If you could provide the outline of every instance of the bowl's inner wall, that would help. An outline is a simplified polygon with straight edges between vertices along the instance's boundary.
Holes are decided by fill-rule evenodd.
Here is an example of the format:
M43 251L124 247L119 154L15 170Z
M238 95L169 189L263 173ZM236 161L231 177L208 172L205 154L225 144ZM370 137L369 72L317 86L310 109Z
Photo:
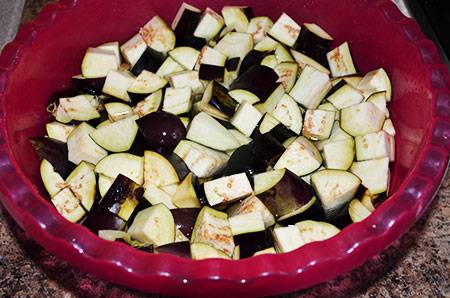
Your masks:
M40 32L30 47L23 52L18 67L10 73L6 94L5 115L9 144L18 165L37 191L46 196L39 175L39 161L28 141L28 137L44 135L44 123L50 119L45 110L49 96L56 90L69 86L71 76L79 74L81 60L87 47L118 39L122 43L130 37L155 14L159 14L170 23L181 2L177 1L158 1L136 0L129 4L127 10L123 10L123 1L113 0L84 0L92 3L81 8L77 6L70 11L59 14L48 28ZM411 170L423 146L423 142L430 126L432 114L432 106L428 75L415 49L408 45L402 33L385 20L381 13L372 11L358 1L348 0L342 1L342 5L356 6L346 15L337 15L325 5L327 1L303 1L302 6L296 1L254 1L245 2L253 7L255 15L268 15L275 20L282 12L286 12L298 22L315 22L321 26L335 38L335 46L347 40L350 44L354 60L361 73L383 66L391 78L393 86L393 101L390 105L391 116L397 131L397 158L392 168L392 193L396 190ZM239 1L215 1L213 6L207 1L188 1L202 9L208 5L215 9L220 9L223 5L243 4Z

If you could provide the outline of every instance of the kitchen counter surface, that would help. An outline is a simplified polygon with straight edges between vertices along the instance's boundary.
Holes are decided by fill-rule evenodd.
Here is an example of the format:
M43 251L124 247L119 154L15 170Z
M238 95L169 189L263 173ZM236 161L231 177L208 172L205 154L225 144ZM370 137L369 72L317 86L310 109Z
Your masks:
M450 250L450 179L447 175L437 196L424 215L411 230L380 255L373 258L355 270L333 280L308 289L286 295L284 297L417 297L450 297L450 266L449 262ZM0 206L0 297L161 297L157 295L151 295L111 284L72 268L65 262L45 251L20 229L10 216ZM27 0L21 21L27 21L34 17L43 5L54 1L44 0Z

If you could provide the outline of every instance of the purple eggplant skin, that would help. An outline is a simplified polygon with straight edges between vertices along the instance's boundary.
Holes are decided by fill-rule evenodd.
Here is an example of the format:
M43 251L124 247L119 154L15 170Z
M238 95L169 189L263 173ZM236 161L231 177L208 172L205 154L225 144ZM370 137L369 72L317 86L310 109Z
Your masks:
M266 229L265 231L243 234L234 236L234 240L235 244L240 246L240 259L251 257L257 252L264 249L274 246L274 240L270 229Z
M254 14L253 9L249 6L245 6L247 7L243 7L243 11L246 16L247 16L248 20L252 20L250 19L254 18Z
M262 61L269 53L252 50L246 55L242 61L239 71L239 76L246 72L250 67L256 65L260 65Z
M327 98L333 94L348 83L345 82L345 80L342 80L337 83L337 84L332 87L325 97L326 98Z
M90 78L72 77L71 79L72 87L84 93L87 93L93 95L101 95L102 93L103 86L105 82L105 78Z
M253 65L245 72L241 75L235 80L233 82L230 87L230 90L239 89L243 89L253 93L259 98L261 102L265 102L267 99L277 87L278 85L277 81L279 77L273 69L269 67L261 65Z
M328 68L328 63L326 55L331 49L332 40L323 39L312 32L308 30L307 26L303 26L294 49L298 51L313 59L322 65Z
M200 51L203 47L207 44L206 39L193 36L194 35L181 35L176 37L176 47L186 46L187 47L191 47L196 49Z
M109 119L107 111L105 109L98 111L101 117L87 121L88 124L94 127L98 126L101 123ZM78 124L82 122L80 121L73 121L71 122L75 122Z
M328 221L325 217L325 213L323 211L321 204L319 200L316 200L314 204L306 210L298 214L291 217L289 217L280 221L279 219L278 223L283 226L290 225L294 225L298 222L306 220L323 221Z
M213 83L212 94L211 98L208 103L212 106L231 118L234 114L238 105L238 104L232 97L228 95L228 89L223 86L215 81ZM231 127L232 129L232 124Z
M96 207L92 212L90 212L87 216L82 224L98 236L98 231L103 230L125 230L126 222L122 219L109 211L105 209Z
M127 202L134 201L138 203L143 199L144 189L127 177L121 174L119 174L101 201L99 206L115 214L119 214L123 205ZM129 221L129 217L127 218L122 218L126 221Z
M155 73L165 60L165 56L163 54L148 47L136 63L131 70L132 73L136 76L137 76L144 70L150 71Z
M294 212L309 203L315 194L313 188L299 177L288 170L286 170L284 175L276 185L270 189L258 195L258 197L276 218L278 218Z
M289 138L297 136L295 133L282 124L281 123L277 125L273 128L273 129L269 131L269 134L274 137L277 141L281 143L285 142Z
M198 215L201 209L199 208L177 208L171 210L172 214L173 215L176 227L177 228L188 238L190 238Z
M127 92L129 96L131 101L134 105L138 103L143 100L151 94L147 93L139 93Z
M248 178L252 181L251 177L259 173L266 171L267 166L255 155L253 146L250 142L250 144L244 145L236 149L230 157L226 167L223 171L222 175L227 176L240 173L245 172Z
M201 64L200 66L199 73L199 78L202 80L212 81L211 80L223 81L224 77L225 68L221 66L205 64Z
M76 165L68 160L68 151L67 144L58 140L50 138L44 137L35 137L29 139L34 149L38 155L41 159L45 159L50 162L54 168L56 172L60 174L63 179L66 179L73 170L75 169Z
M140 131L146 140L148 145L152 148L162 148L169 151L173 151L181 139L185 138L187 132L185 127L181 120L175 115L161 111L156 111L145 116L137 120L136 121Z
M185 8L178 22L176 27L174 28L174 32L178 40L178 36L180 36L193 35L201 18L201 12L196 12Z
M180 242L176 242L160 246L158 246L155 250L156 253L165 253L175 255L184 258L191 258L190 243L189 241L184 241Z
M225 67L227 71L233 71L237 70L238 66L239 66L240 58L238 57L233 57L235 58L231 58L226 61Z
M157 149L156 151L165 157L172 165L175 169L180 180L181 182L190 172L190 171L183 159L176 154L171 151L165 150L161 148Z
M282 154L285 150L284 146L274 137L269 133L263 134L256 134L252 136L253 140L250 144L252 146L252 150L255 156L263 163L267 166L270 165L274 165L277 160Z

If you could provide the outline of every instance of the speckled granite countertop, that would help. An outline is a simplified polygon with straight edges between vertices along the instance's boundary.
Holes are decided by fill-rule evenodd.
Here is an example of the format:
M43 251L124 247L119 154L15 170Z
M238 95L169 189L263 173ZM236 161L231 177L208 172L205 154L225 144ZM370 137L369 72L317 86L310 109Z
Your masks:
M450 265L449 261L450 251L450 177L446 177L437 196L424 215L409 232L397 241L387 250L350 273L309 289L287 295L285 297L418 297L450 297ZM72 268L66 263L44 250L20 229L9 215L0 206L0 297L153 297L151 295L111 284ZM22 20L27 21L34 17L41 7L52 0L27 0Z

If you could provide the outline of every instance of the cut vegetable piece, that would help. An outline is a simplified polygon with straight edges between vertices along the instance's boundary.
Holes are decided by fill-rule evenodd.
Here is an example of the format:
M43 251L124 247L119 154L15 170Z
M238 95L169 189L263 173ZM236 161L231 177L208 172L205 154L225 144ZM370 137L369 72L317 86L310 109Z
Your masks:
M267 52L274 51L277 47L279 44L278 42L268 36L266 36L259 42L255 45L254 50L263 52Z
M190 246L192 259L195 260L212 259L216 258L225 259L231 259L231 257L222 251L217 249L212 246L208 244L202 243L191 243Z
M75 128L75 126L71 125L66 125L55 121L46 124L46 131L49 138L57 140L66 143L67 139L70 134Z
M199 72L195 71L181 71L183 72L179 72L168 75L168 78L170 82L172 87L178 89L189 87L192 91L192 95L199 95L203 93L204 91L204 86L202 82L200 81L199 76ZM166 95L167 93L167 88L166 90Z
M390 178L389 163L389 158L385 157L387 158L378 159L356 162L355 161L349 170L361 179L362 185L366 187L371 195L382 193L387 191L389 183Z
M155 149L155 150L161 148L172 151L180 141L182 139L186 136L186 129L180 119L173 114L161 111L155 111L141 118L136 121L140 131L144 137L146 142L150 148Z
M236 79L231 85L231 90L238 89L243 89L249 91L253 93L263 102L269 97L276 88L278 86L277 82L278 76L274 70L268 67L260 65L256 65L251 67L243 74Z
M128 92L142 94L149 94L154 92L162 88L167 84L167 80L153 73L146 70L143 70L137 77L135 81L131 85L128 90Z
M322 158L320 153L314 145L308 140L304 137L300 136L290 145L288 147L273 168L278 169L287 169L294 173L298 176L302 176L311 173L316 170L321 166L322 162Z
M300 104L305 107L311 109L315 109L320 103L325 96L332 87L328 74L320 71L309 65L306 65L303 69L301 73L299 78L294 86L291 90L289 94L291 96Z
M165 96L163 103L163 111L172 113L176 115L185 113L190 111L192 104L192 91L190 87L185 87L181 88L166 88Z
M372 201L377 199L378 197L378 195L371 195L367 190L366 193L365 191L361 200L361 202L364 206L366 208L371 212L372 212L376 209L375 208Z
M133 66L131 70L132 73L136 76L138 76L145 70L149 72L154 73L159 69L165 60L165 56L161 53L150 48L146 48L142 55L139 58Z
M348 42L345 42L339 46L328 53L327 54L327 58L330 69L333 77L340 77L352 75L356 74L357 72L355 67L353 61Z
M175 255L184 258L191 258L190 245L189 241L187 240L171 243L156 247L154 250L154 253L165 253Z
M138 184L142 185L144 181L143 174L143 158L139 156L134 155L127 153L117 153L115 154L111 154L104 158L99 162L95 168L96 173L102 174L114 179L120 174L121 174L129 178Z
M186 137L188 139L216 150L225 151L235 149L241 145L239 143L229 131L216 120L214 118L203 112L201 112L195 116L192 120L188 131Z
M335 117L335 111L330 111L320 110L318 109L314 110L308 109L305 114L303 127L302 134L306 137L310 139L317 140L321 140L328 139L332 131L333 126Z
M296 46L296 50L308 56L317 61L323 65L327 65L327 58L326 54L330 51L330 47L333 41L333 39L329 34L316 24L312 23L305 23L302 28L300 32Z
M114 52L109 50L97 48L88 48L86 52L82 62L81 69L83 77L88 78L100 78L106 76L110 70L117 70L120 64L117 60L116 56Z
M173 59L171 57L167 57L158 69L156 73L158 75L162 77L164 77L170 74L182 71L184 70L182 66Z
M270 247L256 252L252 255L255 256L267 254L275 254L276 252L276 251L274 247Z
M301 179L288 170L281 170L282 175L278 181L274 181L269 178L274 178L278 175L268 175L264 176L268 181L262 181L261 176L259 178L259 187L261 187L261 182L265 182L267 183L263 188L268 189L258 195L261 201L270 211L277 220L282 220L304 212L313 205L316 200L312 187ZM271 183L275 183L272 187L268 188Z
M354 149L355 146L353 138L341 140L338 141L330 142L324 145L323 150L323 156L326 166L326 168L330 169L343 170L348 170L353 162L355 152Z
M242 146L237 149L232 153L228 162L225 168L221 174L226 176L240 173L244 172L249 177L257 173L263 172L267 167L263 160L260 159L255 152L255 143L250 143L250 144Z
M208 181L204 185L205 193L209 204L212 206L222 203L230 203L239 199L245 198L252 194L253 190L247 177L244 173L228 176L222 177L217 179Z
M269 134L275 138L279 142L283 144L283 146L285 145L284 143L288 140L292 138L294 141L297 135L292 131L282 124L280 124L282 123L278 124L270 130Z
M53 204L57 210L63 217L71 222L75 223L79 221L86 213L86 212L82 206L80 201L73 193L69 188L65 188L55 195L51 200Z
M197 208L201 206L192 183L192 173L190 173L182 182L178 187L175 193L172 198L173 203L180 208Z
M201 52L191 47L177 47L169 52L169 56L171 57L180 64L184 67L189 70L192 70L196 64L196 63Z
M392 94L392 88L390 80L386 72L383 68L381 68L367 73L359 83L358 82L357 88L362 91L365 97L368 98L372 94L377 92L386 91L386 101L390 102Z
M108 117L110 121L109 123L125 119L133 115L133 111L131 107L128 105L124 103L118 102L111 102L104 105L104 106L108 114ZM102 121L102 126L106 125L106 123ZM101 128L98 125L97 128Z
M253 212L249 213L241 214L229 217L229 221L233 236L257 232L265 230L265 226L262 214L258 212Z
M355 138L356 150L356 157L358 161L373 159L378 159L386 157L394 156L396 152L391 152L393 138L388 134L384 131L380 131L375 133L371 133L363 136L358 136Z
M199 64L205 64L221 66L225 66L225 64L227 60L227 56L223 54L219 51L208 46L206 46L202 48L199 58ZM239 58L238 61L239 63Z
M218 211L212 208L205 206L201 210L197 218L191 238L191 243L201 243L208 244L217 249L224 252L226 255L231 256L234 250L234 243L232 233L228 219L228 217L226 213Z
M174 184L179 182L179 178L175 169L169 161L165 157L158 153L151 151L145 151L144 156L144 183L151 183L159 187Z
M119 174L99 204L100 208L103 208L116 215L123 219L124 221L128 221L130 217L134 211L142 197L144 190L138 185L130 179L123 175Z
M329 74L330 74L330 71L325 67L324 66L313 59L297 51L291 49L290 51L292 56L297 64L298 64L300 69L304 69L306 65L312 66L314 68L324 73Z
M129 40L123 44L120 48L122 55L127 62L132 66L133 66L138 62L139 58L143 55L147 48L147 45L144 40L140 34L136 34Z
M206 39L193 36L194 35L181 35L183 36L178 36L176 40L176 47L183 47L181 46L191 47L196 49L200 51L207 44Z
M45 159L43 159L40 166L40 173L41 179L43 182L45 188L51 197L55 196L58 193L66 187L67 185L61 175L56 172L53 166L50 162Z
M311 176L311 184L315 190L320 200L326 218L332 218L338 215L346 206L354 196L362 181L357 176L349 172L338 170L322 170L315 173Z
M260 103L254 106L260 110L260 112L265 113L272 113L275 108L285 93L284 88L280 83L277 87L267 99L264 103Z
M125 101L131 101L127 91L133 83L135 79L131 74L127 72L111 70L108 73L102 92Z
M273 128L280 124L280 121L279 121L270 114L266 113L263 118L259 125L259 132L263 134L266 133L270 132Z
M275 55L267 55L269 56L265 56L265 57L261 62L260 64L264 66L271 67L269 68L276 69L274 68L278 65L278 61Z
M172 209L171 211L175 221L176 228L184 235L189 238L191 237L192 232L194 228L195 222L200 211L200 208L178 208L176 209Z
M214 49L220 52L230 58L238 57L243 58L252 50L253 46L253 40L251 35L246 33L230 32L223 37L217 44Z
M363 94L359 91L350 85L348 84L344 84L343 86L338 89L330 95L328 95L326 99L330 102L338 109L340 109L348 107L357 104L361 103L364 98Z
M141 28L139 32L142 37L148 46L156 51L161 52L167 52L171 50L175 47L175 43L176 39L175 35L171 29L162 18L156 15L145 25Z
M100 95L105 81L105 77L99 78L86 78L81 75L75 75L77 76L72 76L71 81L72 86L77 89L84 93L92 94L93 95Z
M224 25L224 21L222 17L214 11L211 8L207 7L203 14L199 23L197 27L194 32L194 36L202 38L209 40L213 39L220 31Z
M119 65L121 65L121 56L119 46L120 45L118 41L113 41L115 42L108 42L101 45L97 46L98 49L108 50L113 52L116 58L118 66Z
M222 10L222 14L224 19L225 25L231 29L236 31L237 32L247 32L248 24L249 26L249 21L247 17L244 12L243 7L233 6L224 6Z
M111 152L122 152L126 151L130 149L138 132L138 127L136 123L137 116L134 116L124 119L108 124L96 129L88 135L99 145L103 148Z
M83 223L84 227L85 226L95 234L102 230L111 230L120 231L124 229L126 225L125 221L119 217L105 209L101 208L97 208L90 212L87 216Z
M210 177L222 170L226 164L229 158L226 154L208 148L190 141L182 140L177 146L174 151L174 153L181 157L189 168L197 177L202 178Z
M98 186L99 192L101 197L105 197L104 196L107 192L113 183L115 179L102 174L99 174L98 182Z
M96 178L95 174L93 170L93 166L84 162L81 162L74 171L70 174L66 180L66 184L70 189L75 196L80 202L82 206L86 211L90 211L93 205L95 200L96 190Z
M225 66L226 70L230 72L237 71L239 64L241 59L238 57L234 57L236 58L231 58L226 60Z
M325 103L320 105L319 105L317 109L327 111L335 112L335 120L339 120L339 113L335 106L333 104L329 103Z
M349 204L348 211L350 217L353 222L359 222L370 216L371 212L357 199L353 199Z
M178 38L178 36L189 35L193 34L200 20L201 16L201 10L193 6L183 2L178 11L173 21L171 26Z
M161 189L162 190L168 194L172 197L173 197L179 185L179 183L173 183L175 184L165 185L167 186L162 186L160 187Z
M275 224L275 218L267 207L262 203L260 199L255 196L252 196L248 198L235 204L228 209L228 213L230 217L233 217L239 215L251 213L261 213L265 228L269 227Z
M211 80L223 81L225 73L225 68L221 66L212 65L206 64L201 64L199 70L199 78L202 80L212 81Z
M330 137L328 139L320 141L316 141L315 144L318 149L322 151L324 147L326 144L336 142L341 140L354 139L350 135L340 128L339 121L335 121L333 127Z
M271 232L268 228L267 230L258 232L238 235L234 237L235 242L240 248L240 258L247 258L253 256L257 252L274 246L274 240Z
M228 130L235 138L238 142L239 142L240 146L249 144L252 140L251 138L246 136L242 133L239 131L235 129L228 129Z
M295 61L289 52L283 45L279 44L278 44L275 50L275 55L279 63L288 62L295 62Z
M268 32L273 25L273 24L272 20L268 17L264 16L258 16L260 17L255 17L251 19L247 28L247 33L251 34L253 38L254 43L256 44L262 40L266 37Z
M371 95L370 97L366 100L372 102L373 104L377 106L378 109L382 112L386 114L386 117L389 117L388 111L386 105L386 92L384 91L380 92L378 92Z
M395 136L396 134L396 132L393 124L391 119L386 119L383 125L383 130L387 133L392 136Z
M157 246L161 246L175 241L175 226L173 217L169 209L162 204L157 204L138 213L134 221L128 230L128 233L135 239L145 243L151 243Z
M236 102L240 103L247 102L251 104L255 104L256 103L260 100L258 96L251 92L243 89L235 89L229 92L228 91L228 95L233 98Z
M301 26L295 22L292 18L285 13L283 13L270 29L268 33L271 36L290 47L294 46L297 40L301 30Z
M250 52L246 54L241 63L239 68L239 72L238 74L240 75L245 72L252 66L261 64L263 60L268 54L269 53L252 50Z
M297 223L295 225L299 230L302 238L305 244L317 241L321 241L326 240L338 234L341 231L333 225L329 223L309 220L305 220Z
M286 92L290 91L294 85L297 79L298 66L296 63L288 62L284 62L279 64L278 64L274 69L277 74L278 74L279 78L277 82L282 84Z
M230 123L245 135L249 137L255 129L262 117L262 114L253 106L249 103L245 101L245 102L241 103L233 117L231 118Z
M345 108L341 110L340 120L340 124L343 130L344 130L349 134L353 136L360 136L371 133L381 130L385 119L385 114L378 109L372 102L364 102L359 104Z
M234 115L236 109L238 104L228 93L228 90L217 82L213 81L210 88L212 92L211 96L208 103L216 109L230 117Z
M147 183L149 184L144 185L145 193L144 192L144 197L149 203L153 205L162 204L166 206L166 207L170 209L174 209L177 207L173 204L172 199L172 197L161 189L162 188L159 188L155 185L151 183Z
M290 226L283 227L276 227L273 231L273 235L275 242L275 246L278 252L284 253L292 251L300 247L305 244L304 240L301 236L299 229L295 226Z
M67 117L71 120L83 121L87 121L101 117L97 110L95 104L94 106L95 99L93 95L78 95L78 96L67 98L60 98L59 101L58 109L62 109ZM60 122L58 115L55 115L56 120ZM61 121L64 122L69 122L67 121Z
M292 131L297 134L300 134L302 128L303 120L300 109L296 102L295 102L291 96L285 94L278 103L272 113L273 117L275 118Z
M90 134L94 132L95 128L84 122L75 128L73 132L69 136L67 141L68 153L68 160L78 165L81 161L85 161L95 165L102 159L107 155L107 151L94 142L90 136Z

